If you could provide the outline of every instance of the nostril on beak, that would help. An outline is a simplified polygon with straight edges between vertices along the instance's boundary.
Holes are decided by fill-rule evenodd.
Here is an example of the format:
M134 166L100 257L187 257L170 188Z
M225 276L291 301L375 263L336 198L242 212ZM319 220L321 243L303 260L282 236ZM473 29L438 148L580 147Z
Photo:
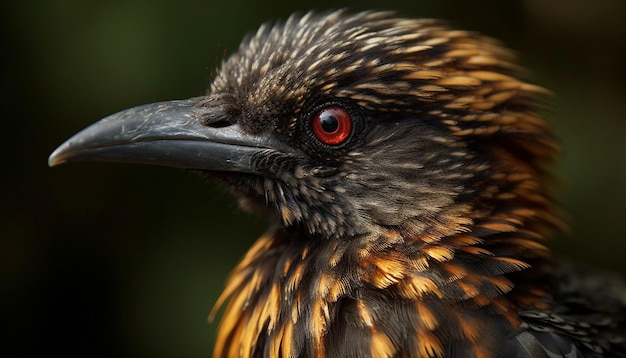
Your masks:
M200 110L201 122L204 126L215 128L221 128L230 126L236 123L236 121L232 119L235 117L226 102L226 96L222 94L215 94L200 98L196 106Z
M235 124L227 120L221 119L216 119L214 120L205 121L205 123L204 124L209 127L217 128L221 128L230 126Z

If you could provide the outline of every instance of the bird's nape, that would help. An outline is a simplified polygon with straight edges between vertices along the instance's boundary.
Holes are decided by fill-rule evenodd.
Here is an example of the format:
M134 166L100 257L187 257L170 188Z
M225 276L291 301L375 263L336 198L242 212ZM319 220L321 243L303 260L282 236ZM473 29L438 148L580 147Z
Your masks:
M559 152L550 128L539 114L547 91L523 80L513 55L494 40L469 32L454 30L437 21L400 18L389 12L333 12L292 16L286 22L261 26L220 68L207 96L138 107L110 116L74 136L51 155L50 166L75 161L112 161L157 164L196 170L226 183L244 202L267 211L274 222L272 229L258 240L235 269L212 314L225 305L214 353L216 357L481 357L626 356L626 290L618 280L602 278L561 265L547 247L547 239L563 227L552 198L547 167ZM599 296L596 292L601 285L618 287Z

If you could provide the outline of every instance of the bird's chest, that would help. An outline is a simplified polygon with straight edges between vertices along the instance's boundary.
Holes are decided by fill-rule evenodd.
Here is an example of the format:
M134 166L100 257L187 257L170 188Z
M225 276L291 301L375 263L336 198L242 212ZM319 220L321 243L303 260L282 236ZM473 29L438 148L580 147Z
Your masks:
M320 258L306 251L295 260L293 256L264 248L273 254L256 256L250 253L235 271L225 291L232 297L223 317L217 343L223 346L222 356L309 357L483 357L495 356L496 347L516 323L507 318L508 302L503 298L477 294L470 299L456 283L452 286L447 276L434 269L416 271L397 259L379 257L377 260L337 259L337 247Z

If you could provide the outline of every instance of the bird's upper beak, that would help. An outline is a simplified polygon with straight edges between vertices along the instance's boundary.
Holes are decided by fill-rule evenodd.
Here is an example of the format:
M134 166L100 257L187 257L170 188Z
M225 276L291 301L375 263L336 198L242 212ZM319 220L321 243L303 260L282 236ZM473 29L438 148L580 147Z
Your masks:
M213 127L207 124L213 119L226 118L220 106L203 106L207 97L196 98L156 103L135 107L104 118L76 134L60 146L50 155L48 163L52 166L74 161L98 161L154 164L191 169L218 171L231 171L247 173L258 173L254 165L254 158L261 153L278 149L280 143L268 137L255 136L244 133L237 124Z

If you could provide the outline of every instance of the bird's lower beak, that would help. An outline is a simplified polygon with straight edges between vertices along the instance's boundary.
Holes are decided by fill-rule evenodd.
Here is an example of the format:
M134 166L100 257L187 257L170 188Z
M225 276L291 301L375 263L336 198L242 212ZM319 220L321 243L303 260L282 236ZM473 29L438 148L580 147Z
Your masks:
M156 103L131 108L105 118L76 134L56 149L49 158L48 165L53 166L69 162L86 161L123 162L162 165L190 169L252 173L257 173L254 163L255 156L268 151L276 150L280 143L265 137L255 136L244 133L237 124L211 127L211 118L225 118L225 114L220 112L220 107L203 106L207 97L200 97L190 99Z

